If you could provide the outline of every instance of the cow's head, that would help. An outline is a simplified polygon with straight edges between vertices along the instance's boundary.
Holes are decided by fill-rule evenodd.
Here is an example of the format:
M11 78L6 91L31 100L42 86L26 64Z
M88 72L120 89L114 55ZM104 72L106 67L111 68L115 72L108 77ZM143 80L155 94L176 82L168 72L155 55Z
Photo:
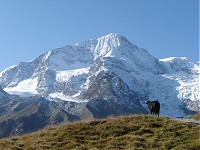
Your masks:
M150 101L145 101L146 104L150 103L148 102Z

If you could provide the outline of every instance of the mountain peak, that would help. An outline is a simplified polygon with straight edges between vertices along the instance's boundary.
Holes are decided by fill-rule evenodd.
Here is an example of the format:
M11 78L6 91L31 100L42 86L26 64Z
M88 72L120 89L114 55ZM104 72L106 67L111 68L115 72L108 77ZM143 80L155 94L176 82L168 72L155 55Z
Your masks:
M168 57L170 58L159 59L159 60L164 66L168 68L168 71L172 72L173 71L177 72L178 71L183 71L188 73L189 72L197 73L199 72L199 68L197 64L194 63L189 61L186 57Z
M110 57L116 56L114 57L122 56L122 53L128 53L136 48L136 46L135 46L124 37L115 33L111 33L107 35L99 38L97 40L98 42L95 49L94 54L95 58L99 57Z
M99 38L98 37L98 41L104 40L109 41L118 42L118 44L125 42L125 43L129 43L130 45L130 42L123 36L116 33L110 33L110 34L103 36Z
M167 58L161 59L159 60L165 62L167 61L169 62L178 61L185 61L189 60L185 57L171 57Z
M116 33L110 33L110 34L100 37L101 38L105 38L103 37L108 38L116 38L117 36L121 36Z

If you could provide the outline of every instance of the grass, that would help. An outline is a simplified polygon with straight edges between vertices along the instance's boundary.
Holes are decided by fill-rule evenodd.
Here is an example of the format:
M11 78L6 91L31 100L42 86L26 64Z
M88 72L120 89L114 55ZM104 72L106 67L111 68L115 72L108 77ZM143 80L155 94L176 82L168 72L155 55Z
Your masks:
M198 113L192 116L192 118L196 120L200 120L200 112L198 112Z
M139 150L147 149L148 150L168 150L166 149L182 150L186 149L195 150L200 149L200 126L194 124L176 121L164 117L160 117L140 115L133 116L127 116L115 118L107 119L96 120L83 122L79 122L48 127L44 129L34 133L21 136L4 139L0 139L0 149L4 150L9 149L24 150L22 149L30 150L34 149L39 150L44 150L48 149L57 150L65 150L69 149L80 150L104 150L111 149L116 150L120 149Z

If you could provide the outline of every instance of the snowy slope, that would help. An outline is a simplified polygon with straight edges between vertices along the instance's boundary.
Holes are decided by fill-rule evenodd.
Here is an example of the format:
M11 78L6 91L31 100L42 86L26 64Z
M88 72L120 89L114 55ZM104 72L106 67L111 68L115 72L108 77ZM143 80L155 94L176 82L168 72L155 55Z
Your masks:
M172 90L176 92L176 94L175 95L177 99L183 103L185 105L191 110L194 110L199 111L200 109L200 97L199 92L200 94L199 85L199 78L200 68L198 63L193 63L188 60L184 57L179 58L175 57L171 57L171 58L162 59L160 60L166 68L167 69L167 73L163 75L164 78L174 82L175 84L176 82L176 86L173 87L176 89Z
M11 94L17 94L21 96L40 95L44 96L52 100L58 99L80 103L90 101L90 98L85 99L81 99L80 95L91 88L93 80L100 73L104 70L113 73L123 81L128 87L135 95L139 98L142 104L147 99L158 99L161 103L162 107L161 112L162 115L177 116L181 116L188 113L191 110L200 111L199 98L199 76L200 70L199 64L193 63L183 57L179 58L173 57L159 60L150 55L146 50L138 47L130 42L124 37L114 33L112 33L103 37L67 46L49 51L30 62L23 62L17 65L11 67L0 73L0 84L5 90ZM128 101L122 105L129 105Z

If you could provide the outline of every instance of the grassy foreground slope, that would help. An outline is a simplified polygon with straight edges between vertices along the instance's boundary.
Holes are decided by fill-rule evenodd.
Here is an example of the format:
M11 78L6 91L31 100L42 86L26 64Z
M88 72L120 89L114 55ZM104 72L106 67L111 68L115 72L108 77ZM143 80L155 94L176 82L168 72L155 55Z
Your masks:
M200 112L198 112L198 113L192 116L192 118L196 120L200 120Z
M38 150L49 149L63 149L67 150L68 149L85 150L89 149L93 150L102 149L111 149L115 150L120 149L145 149L152 150L173 149L182 150L186 149L195 150L200 149L200 126L194 124L182 122L177 121L162 117L158 117L141 115L134 116L128 116L115 118L73 123L54 126L48 127L40 131L34 133L12 138L4 139L0 140L0 150L9 149L30 149L30 150L34 149Z

